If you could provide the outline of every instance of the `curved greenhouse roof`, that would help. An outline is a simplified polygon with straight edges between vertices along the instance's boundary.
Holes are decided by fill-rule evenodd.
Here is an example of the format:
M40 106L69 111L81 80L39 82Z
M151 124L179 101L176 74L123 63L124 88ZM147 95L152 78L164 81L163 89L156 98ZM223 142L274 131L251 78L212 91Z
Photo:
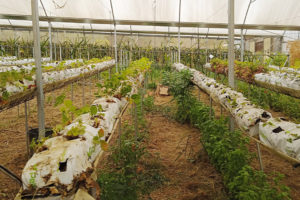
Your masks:
M256 29L251 31L247 31L247 34L260 35L284 35L286 30L300 31L300 0L288 0L284 1L280 0L235 0L235 14L236 34L239 34L241 28L248 29ZM95 30L113 30L113 21L110 0L41 0L39 3L39 14L41 18L40 26L48 26L47 20L52 20L52 27L57 28ZM112 0L114 14L118 25L116 30L123 31L134 31L141 32L145 31L164 32L176 32L179 18L179 0ZM228 18L227 14L228 0L182 0L181 5L181 32L200 34L205 34L210 33L223 35L227 33L227 24ZM27 26L31 26L30 16L31 14L31 0L1 0L0 9L0 24L5 27L13 26L18 27ZM245 18L247 11L249 5L250 5L246 20ZM42 2L45 8L47 17L41 3ZM268 32L264 30L278 30L276 31Z

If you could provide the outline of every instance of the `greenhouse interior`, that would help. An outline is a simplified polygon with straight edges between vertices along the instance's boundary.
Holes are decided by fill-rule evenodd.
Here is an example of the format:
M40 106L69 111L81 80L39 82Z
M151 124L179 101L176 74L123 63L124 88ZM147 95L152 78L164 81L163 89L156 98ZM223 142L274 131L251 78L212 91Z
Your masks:
M300 200L300 0L73 0L0 0L0 200L38 199L43 200L223 200Z

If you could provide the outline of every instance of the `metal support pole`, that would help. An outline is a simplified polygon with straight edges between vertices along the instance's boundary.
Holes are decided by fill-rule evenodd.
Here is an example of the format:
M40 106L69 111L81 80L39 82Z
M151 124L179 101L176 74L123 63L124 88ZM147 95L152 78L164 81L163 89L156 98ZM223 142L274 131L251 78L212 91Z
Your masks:
M119 140L118 138L119 148L121 145L121 139L122 131L122 127L121 120L122 122L122 117L120 116L118 125L119 131L118 129L119 135Z
M243 61L244 61L244 47L245 49L244 45L245 45L244 41L244 37L243 28L241 30L241 56L240 60ZM243 21L243 25L245 24L248 13L251 3L252 3L257 0L249 0L249 2L245 16Z
M223 114L223 108L221 104L220 109L221 117Z
M143 101L144 101L144 88L141 88L141 112L143 116ZM144 83L145 84L145 83ZM144 85L145 86L145 85Z
M116 71L118 74L118 66L117 51L117 43L116 28L116 23L114 15L113 5L112 4L112 0L110 0L110 2L112 14L114 25L114 41L115 55L115 59Z
M60 61L62 61L62 48L60 44L59 47L59 51L60 57Z
M180 42L180 27L181 13L181 0L179 0L179 19L178 34L178 63L180 63L180 55L181 51Z
M228 63L229 69L228 74L229 86L234 89L235 89L234 72L234 61L235 57L234 48L234 0L228 0L228 23ZM233 131L234 131L234 120L232 116L230 116L230 130Z
M121 48L120 51L120 65L123 66L123 52Z
M25 120L25 125L26 137L27 153L27 157L29 160L30 154L30 148L29 146L31 141L28 140L30 140L28 131L29 131L28 125L28 121L27 108L27 100L24 104Z
M52 27L50 22L48 22L48 26L49 38L49 42L50 56L50 61L54 60L53 59L52 44L52 38L51 27Z
M115 54L115 58L116 72L118 72L118 62L117 47L117 42L116 29L116 25L114 25L114 42Z
M135 102L134 104L134 114L135 128L135 141L137 141L138 130L138 126L137 111L137 107Z
M209 115L210 113L210 118L212 118L212 98L210 94L209 98L210 104L210 112Z
M206 36L206 48L205 46L206 54L206 63L210 62L208 60L208 38Z
M45 124L44 103L43 84L42 80L41 59L40 38L39 20L38 7L38 1L36 0L31 0L32 18L33 33L34 47L34 54L36 70L37 93L38 116L39 132L39 139L41 139L46 136L45 135Z
M73 90L74 92L73 85L73 81L71 84L71 101L74 102L74 93ZM72 111L71 117L73 121L74 116Z
M54 59L56 62L57 58L56 45L56 43L54 43Z
M85 81L84 80L80 83L82 83L82 101L83 107L85 104L85 86L84 88L85 84Z
M240 57L241 55L240 61L242 61L243 63L244 59L244 40L243 29L241 29L241 52Z
M263 171L263 165L261 155L260 145L257 141L256 146L257 144L258 157L260 165L261 170L263 173L264 169Z

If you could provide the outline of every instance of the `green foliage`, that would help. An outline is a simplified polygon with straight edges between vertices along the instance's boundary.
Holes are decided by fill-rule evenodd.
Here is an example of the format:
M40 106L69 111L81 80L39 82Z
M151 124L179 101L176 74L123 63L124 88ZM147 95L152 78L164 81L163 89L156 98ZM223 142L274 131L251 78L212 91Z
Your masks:
M153 159L153 156L147 152L144 143L147 138L147 131L144 126L138 126L139 130L136 136L134 126L126 123L122 127L122 134L120 140L116 145L112 147L107 168L101 171L97 180L100 186L101 190L100 198L104 200L116 200L121 198L125 200L136 200L145 195L149 195L152 190L160 186L164 182L165 178L160 173L160 165L157 158ZM135 95L134 98L137 104L137 108L140 107L141 103L139 95ZM137 112L139 121L139 125L141 125L143 116L141 112ZM95 138L96 141L99 138Z
M56 97L54 106L57 107L55 106L61 105L64 101L66 97L66 96L64 93L62 94L57 97Z
M30 146L31 150L32 148L34 152L36 152L40 149L41 149L47 139L49 139L49 137L45 137L40 140L37 138L33 138L29 146Z
M171 93L176 101L177 105L177 110L175 118L180 122L182 123L188 121L189 121L189 112L191 104L187 103L192 99L190 99L191 95L190 89L192 86L192 84L190 80L191 76L190 72L187 69L186 71L176 72L166 72L163 74L162 83L167 86L168 86Z
M100 145L102 150L106 151L108 149L108 145L106 141L101 139L104 135L104 131L105 130L101 129L98 131L98 135L93 137L93 142L94 146L96 145Z
M131 92L132 88L133 87L129 84L124 84L122 88L121 89L121 96L124 97Z
M277 54L270 55L270 58L266 60L266 63L269 65L273 65L281 67L284 67L285 62L286 64L287 59L287 55L280 53L275 53Z
M249 152L247 148L248 139L243 136L241 132L237 131L229 131L226 120L222 119L211 119L209 116L209 107L198 101L190 93L190 85L184 81L185 88L177 89L171 90L175 97L178 107L177 113L184 116L179 118L180 122L189 122L199 129L202 133L201 141L212 162L218 170L223 176L224 182L229 191L230 196L234 199L247 200L253 199L258 200L273 199L277 200L282 199L290 199L289 188L281 184L279 178L277 177L272 181L268 179L267 175L262 172L254 170L249 164L253 156ZM168 75L169 79L164 83L168 83L172 87L173 84L179 87L173 77L180 76L183 72L173 72L179 75Z
M262 64L258 61L252 62L244 62L238 61L236 60L234 65L235 75L238 79L245 81L249 83L254 83L254 75L258 73L261 73L269 71L268 70L266 66ZM212 66L211 70L216 73L218 74L222 74L227 75L228 73L228 62L227 60L223 60L216 58L215 58L211 60L211 66Z
M131 91L132 87L132 83L129 81L130 77L137 77L138 73L144 72L150 68L151 64L151 63L148 58L141 58L141 59L131 62L128 68L125 69L121 74L117 73L112 74L111 77L107 76L104 79L103 83L97 83L97 87L99 88L98 92L95 96L112 95L117 95L118 97L117 91L119 88L121 84L123 86L119 92L120 97L124 97Z
M148 90L149 89L155 90L157 87L157 86L155 82L151 82L153 83L150 83L146 86L148 86Z
M29 182L32 187L35 188L36 188L36 181L37 171L37 167L35 164L33 167L33 172L30 173L30 178Z
M77 136L82 135L85 133L85 126L83 126L82 121L79 121L77 125L72 127L71 128L67 133L67 136L79 137Z
M279 111L282 112L293 119L294 120L299 123L300 121L300 100L293 97L292 97L282 94L263 88L252 85L242 82L239 81L237 85L238 91L242 93L246 96L248 96L248 99L255 104L263 107L264 108L269 108L275 111Z
M143 102L143 106L144 106L143 108L147 111L149 112L153 110L154 108L154 98L153 96L149 96L145 98Z
M98 109L96 105L92 105L90 108L90 114L92 117L96 115L98 111Z
M71 123L72 117L77 117L83 114L88 113L92 110L91 109L89 106L85 106L81 108L76 107L71 100L67 99L64 99L63 102L60 107L60 111L62 112L62 125L67 125ZM61 102L62 101L58 102L61 103Z

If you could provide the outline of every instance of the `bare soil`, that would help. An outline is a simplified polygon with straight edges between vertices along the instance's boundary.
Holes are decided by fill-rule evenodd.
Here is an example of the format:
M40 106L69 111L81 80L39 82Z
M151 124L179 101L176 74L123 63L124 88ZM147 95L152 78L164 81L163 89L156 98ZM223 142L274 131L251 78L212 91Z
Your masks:
M160 156L162 166L162 174L169 180L163 186L152 192L150 196L154 200L185 200L220 199L227 199L221 176L210 163L208 156L200 142L201 135L198 130L186 124L181 124L165 117L158 113L147 115L147 120L150 125L149 129L150 133L148 151L153 154L159 154ZM155 104L159 104L168 103L171 99L171 97L163 97L157 96L155 100Z

